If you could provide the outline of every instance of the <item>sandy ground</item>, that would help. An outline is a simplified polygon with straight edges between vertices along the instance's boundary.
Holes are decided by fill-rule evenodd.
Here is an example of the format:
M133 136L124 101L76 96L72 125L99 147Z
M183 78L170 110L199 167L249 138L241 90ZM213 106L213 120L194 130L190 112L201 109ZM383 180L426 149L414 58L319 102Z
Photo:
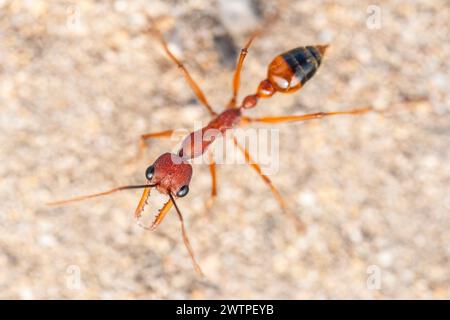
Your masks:
M0 158L0 231L0 298L103 298L215 298L450 298L450 172L449 7L447 1L383 1L379 7L371 6L372 1L266 1L16 1L0 0ZM156 18L172 49L183 59L217 111L229 100L234 61L240 48L254 27L262 24L274 7L280 16L252 46L244 70L241 96L251 93L266 74L266 66L276 54L301 45L330 43L330 49L317 75L300 92L264 101L247 115L284 115L337 110L370 105L387 113L276 125L280 139L278 171L270 176L285 197L290 209L303 218L309 227L305 235L299 234L282 212L263 181L244 164L218 166L219 197L211 209L205 212L204 204L211 190L207 165L195 164L189 196L179 200L197 257L207 277L197 278L182 242L177 217L173 211L154 233L137 227L132 215L141 193L136 190L64 207L52 208L45 205L47 201L104 190L117 185L144 182L144 170L160 154L173 149L174 141L152 141L144 158L131 163L140 133L181 128L192 130L197 121L207 122L209 117L155 40L138 32L145 26L144 12ZM158 206L152 202L148 213L151 217Z

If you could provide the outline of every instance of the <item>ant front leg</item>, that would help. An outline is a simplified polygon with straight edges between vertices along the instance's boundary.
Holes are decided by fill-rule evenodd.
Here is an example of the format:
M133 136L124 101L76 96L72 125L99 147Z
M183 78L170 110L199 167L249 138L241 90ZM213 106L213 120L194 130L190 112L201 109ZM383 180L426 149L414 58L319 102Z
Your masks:
M209 154L209 169L211 177L211 193L210 198L206 201L206 205L205 205L207 209L211 208L216 198L217 194L217 188L216 167L216 163L214 159L214 155L212 151L210 151Z
M234 136L233 141L234 143L243 154L245 158L246 163L250 165L258 174L269 187L283 211L290 216L298 230L301 232L305 231L306 227L299 217L289 210L288 209L283 198L268 176L262 173L260 165L255 162L251 156L247 148L240 145Z
M174 132L176 130L167 130L163 131L150 133L147 133L140 136L138 147L138 150L136 154L130 161L130 163L139 160L145 152L147 148L147 146L146 141L152 138L170 138Z
M175 130L167 130L163 131L150 133L148 133L141 135L139 144L139 148L144 151L146 149L147 145L146 146L146 141L152 138L167 138L171 137L174 131Z

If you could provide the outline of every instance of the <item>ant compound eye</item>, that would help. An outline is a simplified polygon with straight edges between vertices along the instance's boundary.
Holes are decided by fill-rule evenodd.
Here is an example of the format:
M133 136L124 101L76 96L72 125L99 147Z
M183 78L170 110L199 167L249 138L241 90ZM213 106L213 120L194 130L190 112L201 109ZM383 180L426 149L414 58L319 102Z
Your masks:
M148 180L151 180L154 174L154 170L155 170L153 165L151 166L149 166L146 170L145 175Z
M184 186L180 188L176 195L178 196L176 197L183 197L187 195L189 191L189 187L188 185L184 185Z

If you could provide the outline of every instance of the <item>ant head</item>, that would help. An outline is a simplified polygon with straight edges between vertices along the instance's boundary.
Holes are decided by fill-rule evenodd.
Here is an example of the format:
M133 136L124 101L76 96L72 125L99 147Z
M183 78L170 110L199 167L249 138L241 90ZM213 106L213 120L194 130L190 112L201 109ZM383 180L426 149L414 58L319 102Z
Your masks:
M145 175L150 184L154 184L158 191L164 194L171 194L177 197L184 197L189 191L189 185L192 174L192 166L176 154L169 153L165 153L158 158L153 164L147 168Z

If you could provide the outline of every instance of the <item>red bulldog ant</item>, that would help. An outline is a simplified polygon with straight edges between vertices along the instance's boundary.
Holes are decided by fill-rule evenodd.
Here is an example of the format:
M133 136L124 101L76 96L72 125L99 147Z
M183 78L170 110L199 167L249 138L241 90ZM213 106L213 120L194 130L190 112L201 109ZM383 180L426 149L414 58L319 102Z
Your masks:
M145 170L146 183L139 185L130 185L118 187L107 191L49 203L51 205L62 205L90 198L107 195L118 191L132 189L144 189L135 212L135 217L143 228L153 230L158 226L174 205L180 222L184 243L191 257L195 270L202 275L201 269L196 260L186 232L182 214L175 199L188 195L193 170L189 161L203 154L214 140L205 138L207 130L213 129L223 133L239 126L255 122L271 124L302 121L332 116L353 115L359 115L373 110L371 107L332 112L319 112L310 114L252 118L244 115L246 110L255 107L260 99L268 99L276 93L292 93L297 91L311 79L321 64L328 45L315 45L298 47L285 52L275 57L268 66L267 78L260 82L255 93L246 96L241 103L237 103L237 97L240 85L240 77L244 62L251 44L260 31L254 33L247 42L240 52L233 78L232 96L228 104L222 112L218 113L212 108L205 95L185 67L170 50L161 33L152 27L145 31L155 36L159 41L170 60L178 67L197 98L210 114L211 120L205 127L191 133L183 140L180 150L176 153L165 153L160 156ZM300 230L304 230L305 226L296 214L288 210L280 193L271 181L269 177L262 172L261 168L253 159L247 148L233 138L233 142L244 156L246 161L259 175L268 186L282 209L293 221ZM160 193L169 197L150 226L143 225L139 222L152 189L156 189ZM175 130L164 130L166 131L143 134L140 139L140 152L146 147L145 140L161 137L170 137ZM212 181L212 188L211 195L212 199L217 196L216 179L216 163L212 160L209 165ZM194 136L200 134L200 143L195 143Z

